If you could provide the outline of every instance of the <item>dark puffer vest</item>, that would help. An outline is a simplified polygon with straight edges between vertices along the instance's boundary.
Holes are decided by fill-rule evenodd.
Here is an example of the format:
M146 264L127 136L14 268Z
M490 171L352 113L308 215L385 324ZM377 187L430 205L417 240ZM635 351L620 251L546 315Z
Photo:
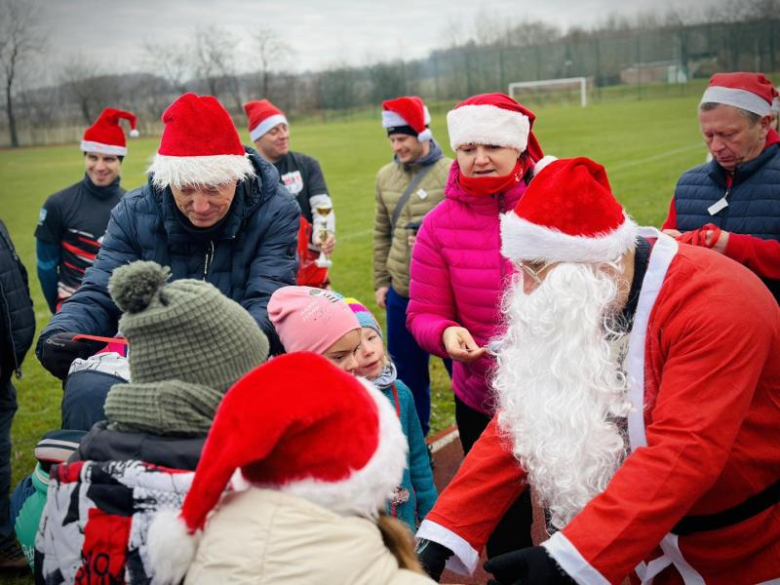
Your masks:
M714 161L692 169L681 176L675 190L675 205L677 229L683 232L697 229L708 223L714 224L726 231L738 234L747 234L763 239L780 240L780 145L776 144L767 148L755 159L736 169L731 189L727 189L726 182L727 173ZM729 205L713 216L706 210L720 199L726 195ZM780 300L780 281L763 279L776 298Z

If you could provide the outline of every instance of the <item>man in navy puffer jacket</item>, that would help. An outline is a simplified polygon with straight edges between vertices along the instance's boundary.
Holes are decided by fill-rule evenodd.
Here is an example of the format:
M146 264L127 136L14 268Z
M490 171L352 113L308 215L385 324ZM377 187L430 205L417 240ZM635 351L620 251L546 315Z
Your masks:
M662 226L665 232L685 243L711 248L746 266L761 278L780 303L780 136L770 125L770 107L778 94L771 82L759 73L721 73L713 76L699 106L699 123L713 161L685 172L678 181L667 218Z
M150 168L148 184L126 195L113 211L101 249L78 290L62 307L41 334L36 350L41 363L54 375L64 379L73 359L90 355L96 348L93 342L72 340L77 333L105 336L116 335L120 312L108 294L108 279L115 268L138 259L152 260L171 269L172 279L193 278L209 282L248 310L271 342L272 351L281 352L281 345L267 315L267 303L272 293L281 286L295 284L298 219L300 211L297 203L280 184L277 170L251 150L242 146L236 129L228 113L214 97L185 94L170 106L162 116L165 127L158 152Z

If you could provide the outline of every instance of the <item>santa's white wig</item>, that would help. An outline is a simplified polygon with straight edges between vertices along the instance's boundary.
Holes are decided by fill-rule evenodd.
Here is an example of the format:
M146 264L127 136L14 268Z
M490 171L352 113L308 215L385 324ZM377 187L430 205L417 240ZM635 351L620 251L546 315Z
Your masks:
M626 377L620 371L614 346L619 344L621 335L612 330L608 320L618 295L619 264L588 264L562 263L551 268L544 281L530 294L524 294L522 276L518 275L504 299L502 307L508 327L503 337L493 384L498 402L500 427L512 442L514 455L528 472L530 482L551 512L553 526L560 528L570 521L592 498L603 491L626 454L625 441L617 422L628 413Z

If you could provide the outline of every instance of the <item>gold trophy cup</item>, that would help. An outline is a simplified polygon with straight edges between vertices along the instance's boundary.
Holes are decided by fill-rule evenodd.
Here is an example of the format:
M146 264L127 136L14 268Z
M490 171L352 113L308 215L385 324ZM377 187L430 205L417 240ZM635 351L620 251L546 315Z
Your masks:
M331 232L328 228L329 221L333 212L332 206L321 204L315 207L313 216L314 230L317 242L321 245L326 242ZM325 253L321 251L319 256L316 261L317 268L327 268L332 266L332 262Z

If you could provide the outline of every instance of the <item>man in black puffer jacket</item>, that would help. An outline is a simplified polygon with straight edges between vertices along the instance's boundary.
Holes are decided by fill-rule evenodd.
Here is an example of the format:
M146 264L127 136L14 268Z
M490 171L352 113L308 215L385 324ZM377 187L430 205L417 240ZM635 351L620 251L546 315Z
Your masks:
M281 345L267 315L267 301L278 287L295 284L299 206L280 183L277 170L251 150L242 146L236 129L228 113L214 97L186 94L171 105L162 116L165 127L160 147L152 165L148 184L126 195L113 211L101 250L78 290L62 307L42 333L36 351L43 365L55 376L64 378L73 359L90 355L96 348L88 343L71 339L77 332L108 337L116 334L120 312L109 296L107 285L113 269L136 260L152 260L171 269L171 280L194 278L208 282L249 311L271 342L272 352L281 352Z
M11 381L13 373L21 377L21 364L33 341L35 330L35 317L29 291L27 273L17 254L4 223L0 219L0 569L26 566L26 560L16 542L10 516L8 494L11 478L11 425L17 406L16 391Z

